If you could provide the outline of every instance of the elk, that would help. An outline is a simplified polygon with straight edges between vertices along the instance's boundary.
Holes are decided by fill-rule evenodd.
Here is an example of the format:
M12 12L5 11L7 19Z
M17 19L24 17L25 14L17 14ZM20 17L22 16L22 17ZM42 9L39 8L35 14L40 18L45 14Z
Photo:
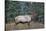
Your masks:
M27 23L29 24L27 25L30 26L31 18L31 16L27 15L20 15L16 17L15 18L15 23L16 25L20 23L24 23L22 24ZM29 28L30 28L31 27L29 27Z

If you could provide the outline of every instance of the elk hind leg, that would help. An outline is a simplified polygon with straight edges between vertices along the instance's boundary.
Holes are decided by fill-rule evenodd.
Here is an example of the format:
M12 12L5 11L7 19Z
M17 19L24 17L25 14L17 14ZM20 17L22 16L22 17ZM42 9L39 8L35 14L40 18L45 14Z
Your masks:
M30 21L28 24L28 28L30 28Z

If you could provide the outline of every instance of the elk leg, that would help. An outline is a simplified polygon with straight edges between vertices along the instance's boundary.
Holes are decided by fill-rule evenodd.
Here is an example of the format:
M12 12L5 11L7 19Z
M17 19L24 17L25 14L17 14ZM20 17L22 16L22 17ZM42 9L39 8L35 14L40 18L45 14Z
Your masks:
M28 28L30 28L30 21L28 24Z
M20 23L16 23L15 21L15 26L18 24Z
M19 23L16 23L17 26Z

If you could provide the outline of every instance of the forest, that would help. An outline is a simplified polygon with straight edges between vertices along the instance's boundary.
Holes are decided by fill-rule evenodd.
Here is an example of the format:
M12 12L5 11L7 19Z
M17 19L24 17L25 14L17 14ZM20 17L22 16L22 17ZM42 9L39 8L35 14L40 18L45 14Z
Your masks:
M31 13L34 9L38 14L38 16L44 16L44 3L42 2L43 3L39 2L29 2L17 1L5 1L5 21L6 23L10 21L12 21L13 23L14 17L15 17L19 15L31 15Z

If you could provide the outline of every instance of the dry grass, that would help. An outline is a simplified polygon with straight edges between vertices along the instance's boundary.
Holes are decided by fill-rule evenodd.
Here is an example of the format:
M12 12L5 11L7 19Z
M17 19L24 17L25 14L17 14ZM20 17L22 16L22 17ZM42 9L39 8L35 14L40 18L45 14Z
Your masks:
M9 23L11 24L6 24L6 31L11 30L22 29L20 30L25 29L29 29L27 24L28 23L24 24L19 23L19 24L15 26L15 23ZM32 29L43 28L44 26L44 24L36 22L31 22L30 25L30 29Z

